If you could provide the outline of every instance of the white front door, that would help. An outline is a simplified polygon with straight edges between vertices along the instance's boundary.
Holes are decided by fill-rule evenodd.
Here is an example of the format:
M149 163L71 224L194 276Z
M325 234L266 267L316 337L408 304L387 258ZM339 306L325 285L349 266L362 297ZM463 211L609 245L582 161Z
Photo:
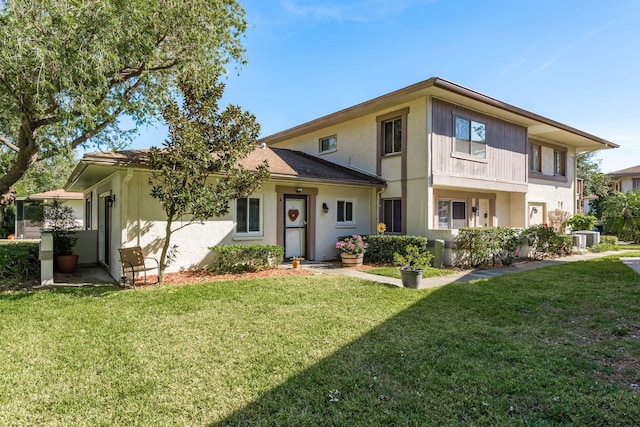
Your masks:
M285 257L290 258L296 256L305 257L306 253L307 219L306 212L307 196L299 196L287 195L285 198L285 213L284 217L285 223Z

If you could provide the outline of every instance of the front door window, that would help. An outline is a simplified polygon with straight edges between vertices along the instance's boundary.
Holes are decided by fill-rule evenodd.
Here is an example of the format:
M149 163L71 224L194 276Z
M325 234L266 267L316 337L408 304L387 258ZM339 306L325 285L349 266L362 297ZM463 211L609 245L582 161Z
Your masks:
M290 258L295 256L306 257L307 220L307 196L285 196L285 213L284 217L285 225L285 257Z

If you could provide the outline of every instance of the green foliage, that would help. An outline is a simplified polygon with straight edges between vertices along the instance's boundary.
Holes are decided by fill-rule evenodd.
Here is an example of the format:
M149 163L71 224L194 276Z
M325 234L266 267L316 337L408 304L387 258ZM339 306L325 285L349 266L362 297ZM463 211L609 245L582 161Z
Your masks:
M617 246L618 242L618 238L617 236L607 235L601 235L600 238L600 243L602 244L615 245Z
M0 238L6 238L10 234L15 234L15 228L16 210L15 205L9 205L7 206L0 204Z
M617 192L613 194L606 199L605 206L603 213L603 220L605 223L605 232L617 235L619 239L625 241L640 242L640 192L636 191L629 191L627 192Z
M216 262L210 269L214 271L237 273L249 271L251 272L277 268L284 258L284 250L281 246L271 245L222 245L208 248L216 254Z
M577 177L583 179L583 196L594 195L604 197L608 196L612 191L612 180L610 176L601 172L600 167L601 159L596 159L597 153L595 152L580 153L576 157L577 173Z
M498 260L504 265L511 265L516 258L519 250L522 244L522 238L520 230L507 227L484 227L482 228L462 228L456 238L456 247L458 250L456 261L456 265L473 267L489 264L495 265Z
M429 264L433 258L433 254L423 249L413 245L406 246L404 255L398 252L394 253L394 264L406 270L414 271L419 270L423 270L431 265Z
M392 235L370 235L366 236L368 247L364 257L364 262L368 263L383 264L393 264L394 260L394 254L397 252L402 255L406 255L407 246L415 246L422 252L427 252L427 238L420 236ZM345 238L350 236L341 236L339 240Z
M193 223L228 214L231 200L249 196L261 187L263 181L269 177L267 161L252 171L246 169L239 163L256 149L256 142L260 128L254 116L236 106L229 106L222 112L218 112L218 104L225 86L214 81L204 93L187 83L179 85L183 95L182 109L174 102L169 103L162 113L169 126L169 136L162 149L154 147L150 151L150 167L152 175L149 180L151 196L159 201L167 217L164 243L160 258L160 283L166 268L172 233ZM178 227L174 228L175 221L186 216L190 219L186 223L183 219Z
M29 242L9 241L0 244L0 291L4 291L24 287L30 287L34 284L37 284L40 276L39 244L36 242Z
M565 221L565 225L570 227L571 231L592 230L595 228L597 221L597 217L590 215L586 215L582 213L577 213L569 218Z
M545 224L532 226L524 230L522 233L529 247L529 256L535 259L542 259L553 256L565 256L569 253L573 245L572 236L568 235L560 234Z
M63 188L67 179L71 174L77 162L73 151L69 150L66 152L62 152L53 157L42 159L31 166L24 175L14 186L17 196L28 196L32 194Z
M37 160L56 156L71 148L90 143L108 148L121 147L129 142L137 130L120 129L118 120L121 115L128 115L137 126L159 118L161 109L176 93L176 83L181 77L196 81L210 81L221 73L230 62L245 63L242 36L247 26L244 9L237 0L144 0L79 2L74 0L46 0L35 2L7 0L0 2L0 56L0 139L10 151L0 149L6 167L0 176L0 194L5 194Z
M52 203L45 205L44 212L45 230L52 233L53 239L54 255L68 255L72 254L72 249L75 245L77 241L74 230L78 228L74 211L71 207L58 199L54 199Z

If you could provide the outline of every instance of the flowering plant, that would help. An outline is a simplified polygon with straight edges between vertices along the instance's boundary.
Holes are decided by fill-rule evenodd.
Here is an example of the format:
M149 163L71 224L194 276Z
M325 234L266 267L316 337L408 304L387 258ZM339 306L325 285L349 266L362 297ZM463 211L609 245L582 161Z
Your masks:
M381 222L377 224L377 232L379 235L383 235L387 228L385 223Z
M359 254L364 253L367 246L365 242L366 238L359 235L355 234L353 235L342 238L336 243L336 247L341 254Z

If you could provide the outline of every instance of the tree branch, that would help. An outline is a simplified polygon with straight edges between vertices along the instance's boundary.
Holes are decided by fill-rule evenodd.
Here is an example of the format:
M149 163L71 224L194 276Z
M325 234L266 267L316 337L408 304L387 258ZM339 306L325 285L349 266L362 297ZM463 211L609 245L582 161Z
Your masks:
M0 143L1 143L6 146L10 149L15 152L19 152L20 151L19 147L10 142L9 139L1 135L0 136Z
M114 112L110 114L110 117L98 125L93 129L86 132L74 140L73 140L71 145L74 149L78 146L99 133L112 123L115 119L124 109L125 105L127 105L130 100L141 85L142 83L142 79L138 79L138 81L125 92L123 101Z

